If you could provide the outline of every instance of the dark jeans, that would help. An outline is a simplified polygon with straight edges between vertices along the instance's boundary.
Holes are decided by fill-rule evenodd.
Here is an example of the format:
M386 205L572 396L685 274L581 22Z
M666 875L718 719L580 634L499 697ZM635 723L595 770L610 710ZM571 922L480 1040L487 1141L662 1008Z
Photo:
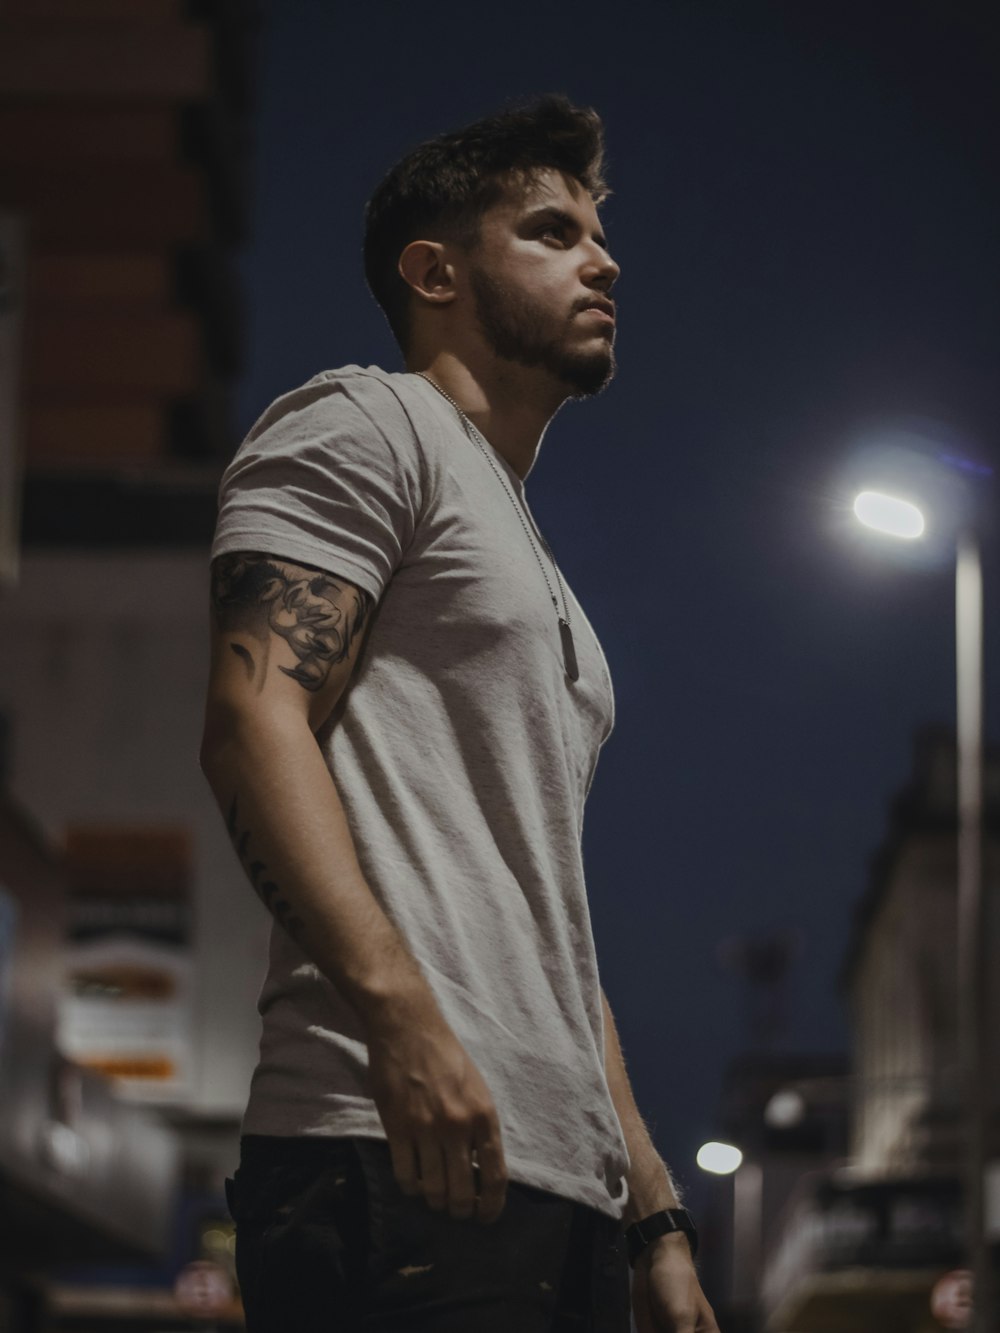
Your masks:
M485 1225L431 1209L422 1196L405 1196L395 1180L387 1142L362 1138L286 1138L244 1136L236 1181L227 1181L227 1196L236 1227L236 1262L249 1333L571 1333L630 1333L630 1281L621 1223L592 1208L516 1182L509 1182L504 1210L497 1222Z

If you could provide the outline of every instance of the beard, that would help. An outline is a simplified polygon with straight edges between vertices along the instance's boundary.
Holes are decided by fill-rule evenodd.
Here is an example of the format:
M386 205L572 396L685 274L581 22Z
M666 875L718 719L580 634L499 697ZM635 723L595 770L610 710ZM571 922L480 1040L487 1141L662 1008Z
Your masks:
M473 266L470 270L470 284L474 299L476 315L490 348L497 357L527 367L544 369L572 390L570 398L585 398L598 394L612 381L617 368L615 354L611 340L586 349L569 347L569 328L557 329L551 312L533 304L530 297L511 291L482 268Z

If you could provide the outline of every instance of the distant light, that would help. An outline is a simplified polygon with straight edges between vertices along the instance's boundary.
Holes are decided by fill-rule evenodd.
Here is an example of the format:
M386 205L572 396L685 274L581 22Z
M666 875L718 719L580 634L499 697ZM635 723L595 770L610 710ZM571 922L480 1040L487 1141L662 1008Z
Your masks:
M886 534L908 539L920 538L926 528L924 518L919 508L908 501L877 492L863 491L856 497L853 508L858 519L867 526Z
M743 1154L737 1147L725 1143L712 1141L705 1144L699 1149L696 1158L698 1166L707 1171L717 1174L730 1174L736 1171L742 1163Z
M769 1100L764 1110L764 1121L770 1128L783 1129L792 1128L802 1122L806 1111L805 1099L799 1091L793 1088L778 1090Z

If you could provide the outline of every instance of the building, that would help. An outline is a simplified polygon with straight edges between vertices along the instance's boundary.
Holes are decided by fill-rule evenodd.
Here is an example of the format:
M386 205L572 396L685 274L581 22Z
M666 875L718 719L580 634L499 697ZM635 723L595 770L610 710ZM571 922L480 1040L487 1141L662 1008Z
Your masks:
M891 803L887 837L873 858L869 885L858 907L843 978L852 1029L850 1165L802 1180L766 1251L761 1289L767 1328L775 1333L922 1333L942 1326L931 1315L931 1294L939 1280L965 1263L962 1180L964 1169L963 1101L957 1059L956 749L953 734L930 727L916 736L912 777ZM988 941L991 954L1000 946L1000 752L987 752L984 851ZM991 1157L1000 1156L1000 1101L993 1067ZM994 979L984 999L991 1031L1000 1023L1000 992Z
M233 252L246 236L252 161L250 133L258 5L246 0L8 0L0 12L0 615L0 711L10 720L8 814L35 849L58 905L40 936L54 1011L46 1049L72 1072L60 1077L54 1111L46 1081L24 1084L21 1121L54 1126L54 1152L98 1159L79 1118L64 1133L59 1108L100 1105L105 1125L152 1123L174 1150L172 1211L137 1222L129 1245L111 1243L128 1218L91 1209L86 1189L51 1196L44 1232L52 1243L32 1256L32 1299L19 1292L0 1320L4 1333L91 1327L173 1328L184 1322L171 1285L186 1261L225 1259L223 1177L234 1166L239 1118L257 1048L256 998L266 953L268 917L243 882L197 762L207 662L207 562L219 475L239 442L230 411L246 323ZM13 1185L25 1151L6 1118L0 1118L0 1189L9 1228L27 1234L29 1197ZM13 966L19 970L26 937L13 934ZM220 1318L239 1321L238 1302Z

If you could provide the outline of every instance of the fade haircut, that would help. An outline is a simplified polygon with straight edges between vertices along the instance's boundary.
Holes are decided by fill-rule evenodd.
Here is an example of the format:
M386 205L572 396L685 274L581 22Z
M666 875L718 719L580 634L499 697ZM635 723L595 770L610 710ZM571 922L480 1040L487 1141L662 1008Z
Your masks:
M463 128L421 143L390 169L373 193L365 208L364 267L369 290L383 311L404 356L408 354L411 330L411 289L398 270L399 257L406 246L416 239L448 241L471 253L479 242L483 213L501 201L510 187L528 188L543 169L555 169L576 178L598 205L611 193L604 179L604 134L602 120L594 109L575 106L563 94L549 94L515 105Z

